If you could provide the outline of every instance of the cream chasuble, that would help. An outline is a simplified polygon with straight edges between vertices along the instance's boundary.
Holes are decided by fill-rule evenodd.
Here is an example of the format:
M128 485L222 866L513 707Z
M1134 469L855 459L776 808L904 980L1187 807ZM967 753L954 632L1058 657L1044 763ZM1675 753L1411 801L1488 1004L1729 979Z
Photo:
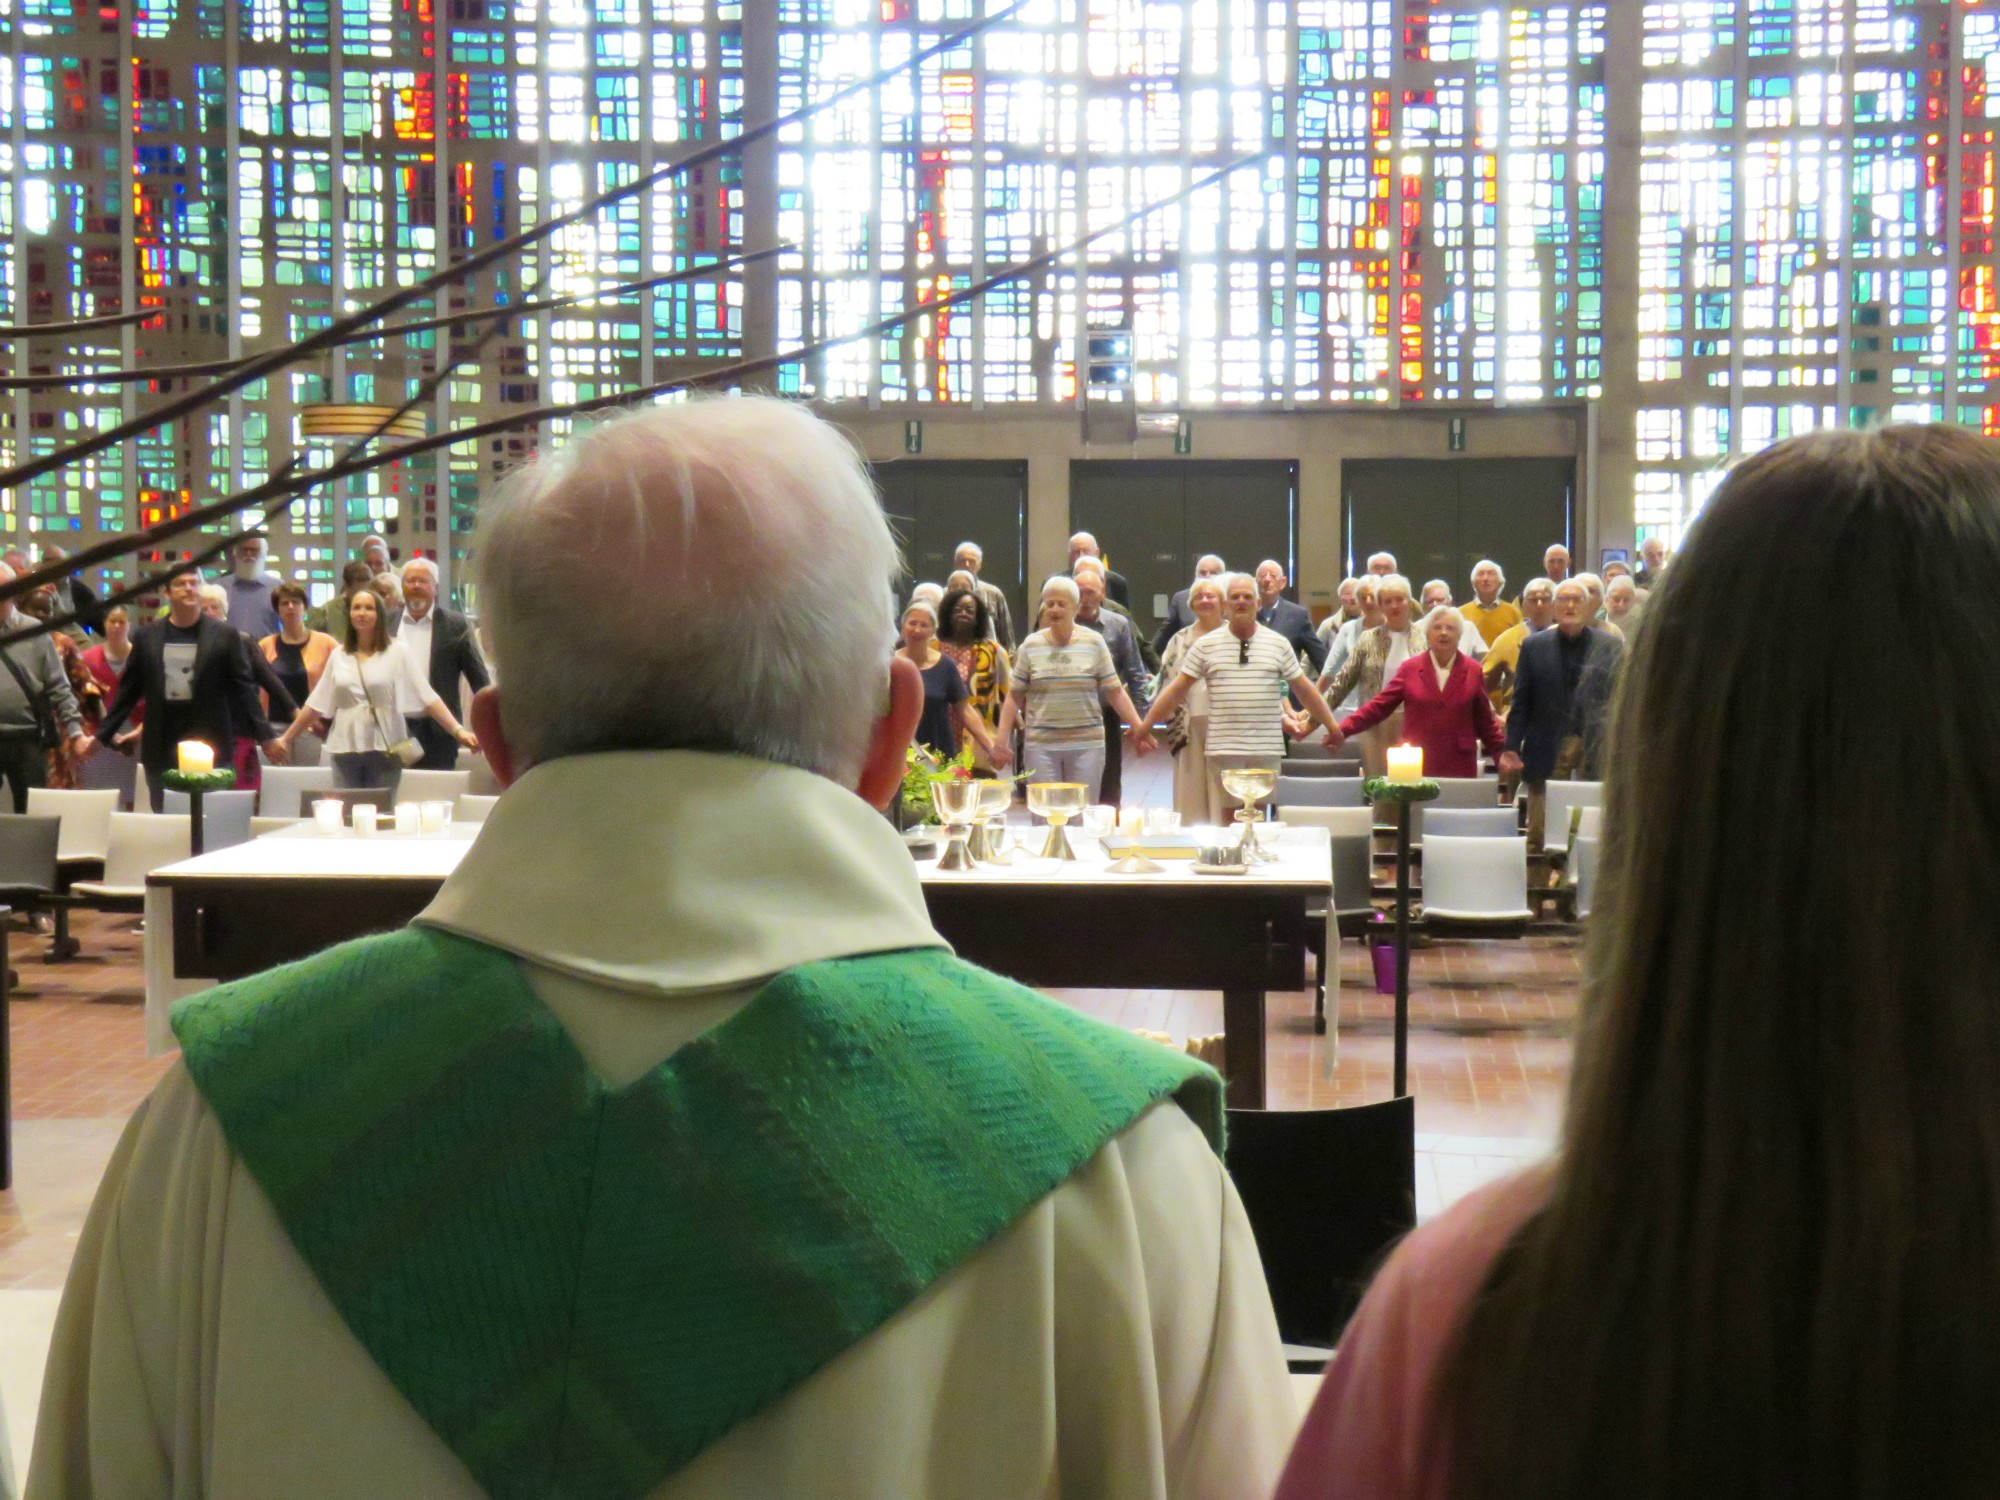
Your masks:
M1244 1496L1269 1494L1297 1421L1255 1248L1232 1189L1199 1130L1170 1102L1150 1109L1064 1183L887 1322L657 1485L654 1496ZM184 1070L177 1066L127 1128L80 1244L54 1342L27 1496L454 1497L481 1494L468 1472L376 1366L315 1280ZM674 752L588 757L541 766L510 791L423 921L515 955L529 984L606 1084L628 1083L738 1011L772 974L823 959L943 945L929 925L912 865L887 824L849 793L806 773L729 757Z

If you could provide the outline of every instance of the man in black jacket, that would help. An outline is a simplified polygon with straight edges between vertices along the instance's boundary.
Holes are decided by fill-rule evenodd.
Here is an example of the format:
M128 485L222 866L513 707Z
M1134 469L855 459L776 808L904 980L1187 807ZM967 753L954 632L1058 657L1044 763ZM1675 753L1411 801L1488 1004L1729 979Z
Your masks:
M1324 667L1328 654L1328 644L1317 636L1308 609L1282 596L1288 580L1284 567L1276 561L1268 559L1259 564L1254 575L1259 595L1257 621L1286 639L1307 665L1312 676L1317 677Z
M160 774L178 766L178 744L185 739L205 742L214 750L217 767L230 765L237 736L263 724L262 705L240 631L203 613L200 572L191 567L168 582L168 616L135 632L126 669L97 729L98 743L113 745L117 732L142 700L146 708L138 758L147 770L153 810L158 812L161 800ZM284 763L289 755L277 739L263 741L264 752L275 763Z
M1546 783L1551 779L1599 779L1604 725L1624 648L1618 640L1591 626L1589 596L1584 585L1572 577L1556 587L1557 626L1529 637L1521 646L1500 769L1503 775L1521 775L1529 789L1529 849L1543 848Z
M442 697L456 719L463 720L460 680L468 681L475 692L489 685L490 676L468 618L437 603L437 570L430 558L416 557L405 565L402 576L404 611L397 637L416 658L433 689ZM426 715L409 719L410 731L425 750L418 768L448 770L455 767L459 742Z

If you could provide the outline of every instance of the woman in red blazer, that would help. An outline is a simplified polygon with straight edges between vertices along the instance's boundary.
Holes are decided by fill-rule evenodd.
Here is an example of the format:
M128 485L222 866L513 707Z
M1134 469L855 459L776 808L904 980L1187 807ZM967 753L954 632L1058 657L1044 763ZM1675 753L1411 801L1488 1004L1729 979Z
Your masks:
M1497 756L1504 747L1504 731L1487 698L1480 666L1457 650L1464 623L1455 610L1445 607L1434 610L1425 623L1428 651L1407 659L1391 676L1377 696L1345 718L1339 727L1344 737L1375 727L1399 707L1404 709L1403 741L1422 747L1426 776L1470 779L1479 775L1479 747Z

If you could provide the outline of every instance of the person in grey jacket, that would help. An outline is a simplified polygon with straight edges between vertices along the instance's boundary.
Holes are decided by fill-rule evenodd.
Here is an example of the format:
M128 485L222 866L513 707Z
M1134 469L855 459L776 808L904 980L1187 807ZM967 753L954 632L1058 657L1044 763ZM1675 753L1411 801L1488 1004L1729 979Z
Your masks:
M48 768L42 737L43 714L52 715L71 756L80 760L91 748L83 730L80 712L54 641L46 633L29 640L11 640L29 624L11 600L0 605L0 655L5 669L0 671L0 771L11 790L15 813L25 813L28 789L47 786ZM10 582L17 576L13 569L0 563L0 582Z
M1131 620L1111 608L1106 598L1104 572L1096 567L1079 567L1073 577L1080 592L1076 623L1103 635L1119 676L1142 716L1149 698L1150 679ZM1123 724L1116 712L1105 706L1105 764L1099 800L1110 805L1118 805L1122 788L1122 758Z

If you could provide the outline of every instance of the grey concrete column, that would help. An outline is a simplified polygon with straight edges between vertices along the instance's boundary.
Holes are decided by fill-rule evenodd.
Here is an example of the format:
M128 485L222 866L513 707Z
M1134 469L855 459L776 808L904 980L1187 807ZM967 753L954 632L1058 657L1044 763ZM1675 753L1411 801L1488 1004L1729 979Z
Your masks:
M776 5L746 5L743 9L743 125L754 126L775 117L779 111L778 88L779 61ZM744 206L743 248L761 248L775 243L778 237L778 139L772 133L744 148L742 159ZM743 356L751 360L777 353L778 259L774 256L743 269ZM765 389L776 388L776 371L752 377L746 384Z

